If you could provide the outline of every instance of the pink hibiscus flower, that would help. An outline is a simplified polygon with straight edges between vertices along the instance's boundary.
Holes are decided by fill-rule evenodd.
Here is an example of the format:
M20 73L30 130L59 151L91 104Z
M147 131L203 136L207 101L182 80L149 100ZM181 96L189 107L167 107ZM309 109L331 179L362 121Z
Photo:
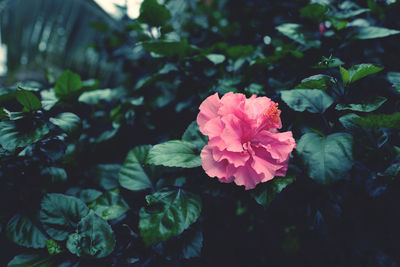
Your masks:
M220 99L217 93L208 97L199 107L200 111L197 117L197 122L201 132L209 137L209 142L201 151L202 166L209 177L216 177L222 182L229 183L234 181L238 185L244 185L246 190L254 188L258 183L265 182L272 179L276 176L286 176L290 154L296 145L291 132L278 132L277 129L282 127L280 116L280 111L277 107L277 103L266 97L258 97L254 95L248 99L242 94L229 92Z

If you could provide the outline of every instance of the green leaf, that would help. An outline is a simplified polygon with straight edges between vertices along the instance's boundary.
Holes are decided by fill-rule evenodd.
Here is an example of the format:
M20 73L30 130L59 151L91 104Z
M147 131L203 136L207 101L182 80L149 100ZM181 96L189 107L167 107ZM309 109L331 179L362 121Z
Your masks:
M193 53L196 49L188 44L186 40L180 41L179 41L178 41L156 40L158 41L149 41L143 42L141 43L144 49L150 52L152 52L162 56L169 57L177 57L182 58Z
M350 75L348 71L344 68L341 66L339 66L342 79L343 83L344 84L345 84L349 83L350 79Z
M24 107L24 111L31 111L40 109L42 106L42 105L39 99L36 95L31 92L20 87L18 87L18 89L16 92L16 98L19 103Z
M396 112L392 114L371 114L364 117L354 118L354 121L358 124L364 127L374 128L378 128L382 127L387 128L400 129L400 112Z
M265 183L258 185L251 193L252 197L255 199L258 204L262 205L267 208L279 193L288 185L294 182L296 178L287 177L285 178L275 178Z
M164 26L171 17L171 15L168 9L164 6L159 4L157 0L144 0L141 5L140 8L140 15L138 19L140 22L148 24L150 26Z
M203 235L202 231L198 225L194 225L175 238L172 238L163 243L163 254L168 260L181 259L189 259L201 256L201 251L203 244Z
M111 191L105 192L102 196L98 198L92 203L88 206L92 209L101 217L106 220L111 220L116 219L126 213L129 209L128 205L123 198L119 195L119 188Z
M353 142L353 137L347 133L336 133L323 137L320 136L314 133L308 133L303 135L297 144L297 148L296 149L310 178L322 184L328 184L338 180L344 178L353 165L353 154L352 150Z
M286 23L276 27L277 30L284 35L289 38L305 46L314 47L318 48L321 44L321 42L313 37L310 33L305 32L302 26L298 24L290 23Z
M365 26L367 27L356 27L356 33L354 37L356 39L372 39L388 37L389 36L399 34L400 32L399 30L395 30L381 27L369 26Z
M51 123L52 123L60 128L65 132L69 134L73 133L78 130L81 126L81 122L80 118L76 115L72 113L68 112L67 112L59 114L57 117L53 117L49 119Z
M95 189L84 189L73 187L69 189L68 189L66 193L68 195L78 198L84 202L85 203L89 203L94 201L100 197L103 193L102 192Z
M248 57L252 55L255 49L252 45L233 45L235 46L230 46L226 49L226 53L230 58L235 59L243 58Z
M126 96L126 92L127 91L122 88L116 88L112 89L101 89L85 92L84 92L79 96L78 101L81 102L88 104L93 105L99 104L101 101L105 101L109 102L118 101L122 99Z
M57 103L59 99L57 98L55 94L54 89L50 89L48 90L43 90L40 92L41 96L41 103L43 107L44 110L49 110Z
M203 147L207 144L208 140L208 138L200 132L199 127L196 121L194 121L190 123L190 124L187 128L182 136L182 140L185 141L192 143L196 147L198 151L201 151Z
M144 170L144 166L146 163L151 146L149 145L144 145L133 148L128 154L123 165L120 170L119 175L119 182L121 186L125 188L130 190L135 191L143 190L148 188L152 188L152 183L149 177Z
M319 4L310 4L304 7L299 10L301 15L312 20L316 23L321 23L323 20L327 11L328 11L328 8Z
M48 168L44 168L41 172L41 176L42 176L49 180L53 184L62 183L66 181L67 179L67 174L65 170L65 169L57 167L46 167Z
M69 235L66 246L71 253L76 255L80 257L83 256L92 256L96 258L102 258L107 256L113 251L115 244L115 237L112 229L110 225L103 219L97 215L96 215L94 211L90 210L89 214L80 221L77 228L77 232L73 234Z
M284 102L290 107L296 111L302 112L306 110L307 111L313 113L319 113L321 114L325 112L327 108L333 104L333 99L323 91L316 89L295 89L289 90L281 91L281 97Z
M196 148L194 144L186 141L176 140L172 140L167 142L153 146L149 152L147 162L151 164L167 166L168 167L176 167L191 168L201 166L201 159L199 155L195 154L194 149Z
M8 263L7 267L49 267L54 266L53 263L51 259L52 258L47 255L37 254L21 254L16 256Z
M360 79L372 74L379 72L383 70L383 68L373 64L360 64L352 67L348 70L343 69L345 68L340 67L340 70L344 84L351 83L352 83Z
M300 84L295 87L297 89L313 89L326 90L330 88L335 82L334 78L330 76L326 75L318 74L320 75L314 75L309 77L302 80Z
M399 94L400 92L400 72L388 72L387 74L387 78L393 85L396 89Z
M212 62L212 63L216 64L216 65L224 62L225 60L225 56L221 54L209 54L205 56L208 57L206 58Z
M7 225L6 230L8 239L12 241L21 246L29 248L44 248L46 245L46 240L47 238L41 231L38 227L36 222L33 221L30 217L18 214L11 218Z
M244 88L244 91L249 94L251 95L256 94L256 95L260 95L264 94L264 86L260 84L255 83L251 83L248 87Z
M318 64L312 67L315 68L319 69L322 68L332 68L337 67L345 63L338 58L335 58L331 56L328 58L323 56L320 62L318 62Z
M77 224L82 218L88 214L89 210L83 201L77 198L61 194L51 193L53 194L47 194L43 199L41 205L40 220L43 226L46 231L54 240L61 241L65 240L69 233L75 230Z
M51 239L47 239L49 240L46 240L46 246L49 254L51 255L55 255L60 254L63 250L61 245L55 241Z
M2 121L0 124L0 143L5 150L11 151L15 151L16 148L20 147L24 147L38 141L48 133L49 129L46 124L40 124L39 126L26 128L20 127L17 126L16 121Z
M119 164L100 164L96 166L95 166L93 170L91 172L92 176L97 184L102 188L105 190L110 190L118 187L119 185L118 179L120 168L121 170L121 165Z
M339 118L340 123L342 124L345 129L351 132L354 132L358 128L361 126L358 126L354 120L355 118L359 118L359 116L353 113L349 113Z
M177 189L179 190L167 191L160 191L145 197L148 204L148 207L143 207L140 211L139 227L141 235L147 247L148 246L166 240L169 238L180 234L199 218L202 206L200 198L196 195Z
M71 70L66 70L60 75L56 81L54 89L55 93L56 96L63 99L71 97L75 92L79 91L82 87L82 83L81 79L79 75L70 71Z
M358 104L340 104L336 105L335 109L338 110L349 110L361 112L371 112L376 110L382 106L387 100L385 97L382 97L378 96L371 102L362 103Z
M367 8L359 8L361 9L353 10L345 10L336 12L332 12L332 14L331 15L339 19L346 19L357 16L366 12L368 12L371 10Z

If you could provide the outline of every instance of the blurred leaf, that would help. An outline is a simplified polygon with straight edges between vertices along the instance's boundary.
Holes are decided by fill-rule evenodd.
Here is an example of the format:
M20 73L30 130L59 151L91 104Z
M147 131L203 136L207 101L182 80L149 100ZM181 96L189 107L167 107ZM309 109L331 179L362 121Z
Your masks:
M297 89L315 89L326 90L330 88L335 82L334 78L330 76L326 75L318 74L320 75L314 75L309 77L302 80L300 84L295 87Z
M379 72L383 70L383 68L373 64L358 64L360 65L355 65L346 71L344 68L340 67L340 71L342 75L343 82L346 84L348 83L352 83L360 79L372 74Z
M353 165L353 154L352 150L353 142L353 137L347 133L335 133L322 138L320 135L313 133L308 133L303 135L299 141L298 141L296 150L300 157L309 176L309 177L322 184L327 184L344 178Z
M352 104L337 104L335 108L337 110L349 110L363 112L371 112L376 110L382 106L382 105L388 100L384 97L377 96L373 101L368 103Z
M400 92L400 72L388 72L387 74L387 78L393 85L396 89L399 94Z
M46 167L48 168L44 168L41 172L41 176L42 176L49 180L53 184L62 183L66 181L67 179L67 175L66 171L62 168L56 167Z
M258 95L262 95L264 92L264 86L260 84L252 83L248 86L249 87L244 88L244 91L249 94L251 95L255 94Z
M85 92L82 93L79 97L79 102L82 102L88 104L95 105L101 102L102 101L107 101L109 102L118 101L122 99L126 96L126 92L127 91L122 88L116 88L112 89L101 89Z
M50 110L58 101L58 99L55 94L54 89L51 89L47 90L43 90L40 92L41 96L41 103L43 107L44 110Z
M36 222L35 222L30 218L20 214L18 214L11 218L7 225L6 230L8 239L12 241L21 246L29 248L44 248L46 245L46 241L47 237L41 231Z
M225 56L220 54L209 54L205 56L213 63L216 64L219 64L225 61Z
M201 160L200 156L195 154L194 150L196 147L191 143L186 141L176 140L172 140L167 142L153 146L149 152L147 160L149 164L161 165L169 167L174 167L191 168L201 166Z
M55 95L59 98L67 98L71 97L74 92L79 91L82 87L82 83L81 79L79 75L70 71L71 70L66 70L60 75L56 81L54 89L55 93Z
M247 57L252 55L254 51L255 50L253 46L249 45L237 45L233 46L229 46L226 51L227 55L231 58L236 59Z
M124 214L129 210L129 206L125 201L119 194L119 188L111 191L106 192L92 203L88 206L92 209L101 217L106 220L112 220L118 218Z
M321 42L313 37L310 33L305 32L302 26L298 24L290 23L286 23L276 27L277 30L284 35L293 40L305 46L314 47L318 48L321 44Z
M31 111L39 109L42 107L41 103L39 99L36 95L29 91L25 90L20 87L19 87L17 91L16 92L16 98L19 103L24 107L24 111Z
M162 56L169 57L177 57L182 58L191 54L196 50L195 48L188 44L186 40L180 41L174 41L159 40L155 41L149 41L143 42L141 43L144 49Z
M145 23L150 25L148 26L164 26L171 17L171 15L168 9L164 6L159 4L157 0L145 0L141 3L140 10L140 15L138 19L140 22Z
M47 233L55 240L62 241L66 239L69 233L75 230L77 224L82 218L88 214L89 210L83 201L77 198L61 194L53 193L45 196L42 201L40 215L40 220Z
M49 129L46 124L42 124L37 127L29 129L20 129L17 126L15 121L2 121L0 124L0 143L5 150L11 151L15 151L16 148L20 147L24 147L38 141L48 133Z
M365 127L376 128L382 127L387 128L391 128L400 130L400 112L396 112L392 114L370 114L364 117L355 118L354 121L358 124Z
M148 158L148 154L151 148L151 145L144 145L133 148L128 154L123 165L120 170L119 175L119 182L121 186L125 188L130 190L135 191L143 190L148 188L152 188L152 183L149 177L143 168Z
M37 254L20 254L16 256L8 263L7 267L49 267L53 266L53 263L51 259L52 258L47 255Z
M290 107L296 111L302 112L306 110L307 111L313 113L319 113L321 114L325 112L327 108L333 104L333 99L323 91L316 89L294 89L292 90L287 90L281 91L281 97L284 102Z
M180 234L199 218L202 206L200 198L196 195L179 189L178 190L168 191L160 191L146 197L146 200L149 206L141 208L140 213L139 227L141 236L147 246L166 240L169 238Z
M110 190L118 187L119 186L118 177L121 166L120 164L100 164L95 166L93 170L91 171L91 175L100 187L106 190Z
M255 199L258 204L262 205L267 208L279 193L288 185L294 182L295 178L288 177L284 178L277 177L265 183L263 183L257 186L251 193L252 197Z
M323 20L327 11L328 11L328 8L319 4L310 4L300 9L300 14L303 16L312 20L316 23L321 23Z
M94 211L90 210L89 214L86 216L79 222L76 233L69 235L66 245L67 249L72 253L80 257L83 256L92 256L96 258L102 258L107 256L113 251L115 244L115 237L112 229L108 223L100 217L96 215Z
M353 10L346 10L333 12L332 11L330 15L335 17L339 19L346 19L351 18L370 11L370 9L366 8L359 8L361 9Z
M189 125L182 136L182 140L185 141L192 143L199 150L197 151L201 151L203 147L207 144L208 140L208 138L200 132L199 127L196 121L191 122Z
M63 112L65 113L58 114L57 117L50 118L49 121L60 128L64 131L69 134L76 132L81 126L81 122L80 118L76 115L72 113L68 112Z
M396 30L379 27L373 26L368 26L364 27L356 27L356 33L354 37L356 39L372 39L388 37L389 36L399 34L400 32L399 30Z

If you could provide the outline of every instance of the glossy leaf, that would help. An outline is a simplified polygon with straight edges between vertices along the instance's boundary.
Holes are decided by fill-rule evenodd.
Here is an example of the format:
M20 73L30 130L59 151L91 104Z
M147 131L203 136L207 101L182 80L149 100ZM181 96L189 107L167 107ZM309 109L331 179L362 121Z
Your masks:
M82 83L81 79L79 75L70 71L71 70L66 70L60 75L56 81L54 89L55 95L59 98L67 98L72 96L75 92L80 90L82 87Z
M335 109L338 110L349 110L361 112L371 112L376 110L382 106L387 100L385 97L376 97L374 101L370 102L363 103L357 104L340 104L336 105Z
M20 254L16 256L8 263L7 267L50 267L54 264L51 259L52 258L47 255L39 254Z
M290 107L296 111L302 112L307 111L313 113L324 113L334 102L332 98L324 92L320 90L316 89L295 89L291 90L287 90L281 91L281 97L284 102Z
M33 220L29 217L24 215L18 214L11 218L7 225L6 230L8 239L14 242L19 245L29 248L44 248L46 245L46 241L47 237L42 232L38 226L38 222Z
M97 215L101 217L106 220L111 220L116 219L126 213L129 209L128 205L119 193L118 189L106 192L88 206L95 211Z
M312 35L304 31L304 30L301 25L292 23L286 23L276 27L277 30L284 35L289 38L305 46L314 47L319 47L321 44L321 42L313 37Z
M179 190L167 191L160 191L146 197L146 199L148 206L141 209L139 214L140 218L139 223L140 234L147 246L163 241L164 241L173 236L179 235L193 223L197 220L200 214L202 205L199 197L191 193L178 189Z
M174 140L153 146L149 152L147 160L148 163L157 165L161 165L169 167L177 167L190 168L197 167L201 165L201 160L199 155L194 153L195 145L186 141L177 140Z
M376 128L383 127L387 128L400 129L400 112L396 112L392 114L371 114L364 117L355 118L354 121L358 124L365 127Z
M19 88L16 92L16 98L19 103L24 106L24 111L31 111L39 109L43 106L42 105L38 97L30 91Z
M119 182L121 186L125 188L130 190L135 191L143 190L148 188L152 188L152 183L147 173L145 172L144 167L148 158L148 154L151 148L151 145L144 145L133 148L128 154L123 165L120 170L119 175Z
M373 64L360 64L354 66L347 70L341 67L340 66L340 70L344 84L351 83L352 83L360 79L372 74L379 72L383 70L383 68Z
M381 27L372 26L368 26L366 27L357 27L356 29L356 33L354 37L356 39L371 39L382 38L394 35L399 34L400 32L399 30L390 29Z
M314 133L307 133L302 136L298 142L296 149L310 178L322 184L327 184L344 178L353 165L353 137L347 133L336 133L323 137L320 136Z
M302 80L300 84L295 87L297 89L315 89L326 90L330 88L335 82L335 81L331 76L319 74L320 75L314 75L309 77Z
M59 114L57 117L49 118L50 122L57 126L67 133L70 134L78 130L81 126L81 121L79 117L73 113L67 112Z
M105 220L98 216L95 212L91 210L87 216L83 218L79 223L77 227L77 232L73 234L69 235L66 246L68 250L72 253L80 257L85 256L92 256L96 258L102 258L107 256L113 251L115 244L115 237L113 231L111 227Z
M265 206L263 207L268 207L278 194L287 186L295 181L295 178L288 177L284 178L277 177L265 183L259 185L253 190L252 191L252 196L256 201L259 204Z
M86 216L89 210L83 201L77 198L61 194L53 193L51 194L47 194L43 199L41 205L40 220L44 227L47 232L54 240L61 241L65 240L70 232L74 231L79 221L85 216Z

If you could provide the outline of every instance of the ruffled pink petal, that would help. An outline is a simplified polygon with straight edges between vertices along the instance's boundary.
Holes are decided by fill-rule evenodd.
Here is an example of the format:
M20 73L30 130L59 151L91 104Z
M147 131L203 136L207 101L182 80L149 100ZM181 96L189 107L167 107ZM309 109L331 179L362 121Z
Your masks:
M245 100L246 100L246 96L242 94L229 92L224 95L221 99L221 105L217 113L221 116L229 115L233 115L240 119L245 119L246 117L244 110Z
M242 127L241 122L238 118L231 114L225 115L227 116L222 117L222 122L224 123L225 127L221 134L221 137L223 140L227 145L226 150L233 152L239 152L243 151L242 141L243 131Z
M227 167L229 164L227 160L223 160L218 162L214 160L212 153L212 147L211 147L207 145L202 149L200 156L202 161L202 166L204 170L208 176L213 177L223 178L223 179L227 178Z
M264 147L256 147L250 146L248 150L250 154L252 159L251 166L255 172L259 175L260 179L261 182L265 182L270 180L273 179L276 174L276 172L282 167L279 163L278 165L275 160L270 157Z
M234 178L235 176L234 182L239 186L243 185L245 186L245 190L254 189L257 184L261 182L260 175L257 174L249 164L248 162L245 166L238 167L233 174Z
M262 131L257 133L253 140L256 143L263 146L270 154L272 158L279 162L283 162L287 160L288 156L293 150L296 146L296 144L291 131L281 133L277 132L278 133L272 133L268 131Z
M197 122L199 126L200 131L204 134L207 135L207 134L204 128L205 128L206 123L210 120L218 116L218 110L220 106L220 100L217 93L214 93L216 94L210 96L203 101L199 108L201 110L200 111L197 117Z
M213 156L214 160L219 161L217 162L224 160L228 160L229 163L234 165L234 167L244 166L249 159L250 157L249 153L244 151L240 152L233 152L225 150L222 151L216 147L213 147Z

